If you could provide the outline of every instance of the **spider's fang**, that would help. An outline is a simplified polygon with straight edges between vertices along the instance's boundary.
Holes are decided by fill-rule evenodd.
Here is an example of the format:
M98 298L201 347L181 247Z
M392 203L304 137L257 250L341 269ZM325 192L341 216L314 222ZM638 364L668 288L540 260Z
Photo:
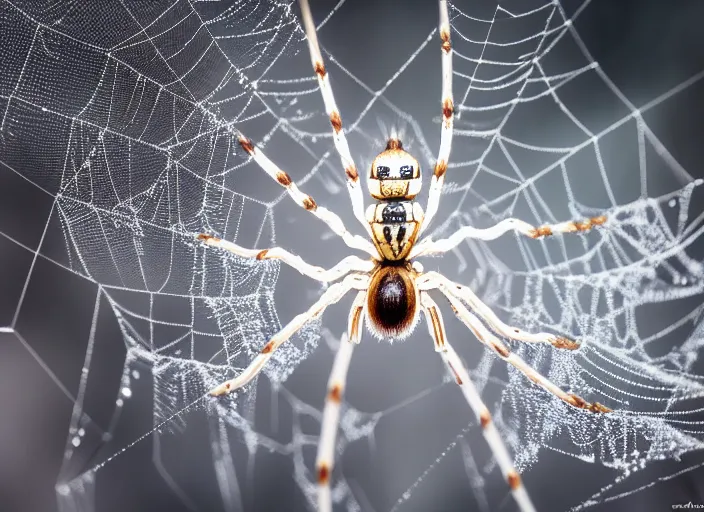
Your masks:
M396 138L390 138L387 142L386 148L384 149L389 150L394 150L398 149L401 150L403 149L403 145L401 140Z
M578 349L581 345L577 342L564 337L556 337L551 343L554 347L559 349L574 350Z

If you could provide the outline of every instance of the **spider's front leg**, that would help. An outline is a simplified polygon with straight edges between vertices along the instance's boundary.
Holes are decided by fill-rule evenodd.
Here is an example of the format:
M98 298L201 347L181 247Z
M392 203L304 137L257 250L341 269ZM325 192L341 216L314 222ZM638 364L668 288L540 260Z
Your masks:
M481 428L486 441L492 452L503 475L506 480L517 503L522 512L535 512L535 509L517 471L514 468L511 457L491 417L489 410L483 402L479 393L470 378L460 358L448 342L440 310L426 291L420 291L421 306L426 318L430 334L434 341L436 350L441 356L455 380L460 387L467 402L473 411Z
M556 233L568 233L585 232L602 225L608 220L606 216L602 215L579 221L571 221L554 224L550 224L536 227L519 219L513 218L506 219L489 228L477 228L470 226L463 226L448 238L435 241L428 237L415 246L409 258L445 253L455 248L465 239L474 239L486 241L494 240L510 230L534 239L550 236Z
M302 258L278 247L260 250L254 249L246 249L226 240L206 234L200 234L196 237L208 246L220 248L244 258L253 258L258 260L271 259L278 259L297 270L302 274L311 278L325 283L334 281L351 272L370 273L376 264L371 260L365 260L353 255L346 257L330 269L326 269L306 263Z
M253 380L263 368L278 347L289 339L309 321L322 313L326 307L339 301L350 289L366 290L369 283L369 277L365 275L349 275L340 282L331 285L313 305L305 313L299 314L274 335L250 364L240 375L223 383L211 390L210 394L216 396L228 394L244 386Z

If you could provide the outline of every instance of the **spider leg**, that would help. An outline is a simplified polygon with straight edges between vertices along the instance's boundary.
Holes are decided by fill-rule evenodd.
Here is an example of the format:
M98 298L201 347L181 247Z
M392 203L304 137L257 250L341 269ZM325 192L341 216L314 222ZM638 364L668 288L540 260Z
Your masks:
M457 317L471 330L478 340L496 353L499 357L515 367L534 383L568 404L581 409L596 413L605 413L613 411L599 402L590 403L579 396L572 393L567 393L534 369L519 356L511 352L509 348L483 325L481 321L466 308L459 299L441 287L438 287L449 301Z
M368 276L349 275L340 282L332 284L312 306L305 313L299 314L274 335L250 364L240 375L221 384L210 391L210 395L217 396L227 394L246 385L257 376L277 348L286 341L310 320L322 313L328 305L336 303L351 289L366 289L369 281Z
M450 155L453 133L453 122L454 110L452 88L452 55L451 34L447 2L446 0L439 0L439 33L441 41L442 57L442 110L443 118L441 130L441 142L430 186L428 200L426 207L424 220L420 229L421 233L430 223L438 209L442 189Z
M438 307L426 291L420 292L421 300L421 306L426 316L430 334L434 340L436 349L447 366L449 371L454 377L468 403L482 428L483 435L493 454L503 475L509 486L516 502L522 512L535 512L535 509L517 471L514 468L511 457L491 417L489 410L483 402L478 391L472 382L461 360L447 340L443 322Z
M349 366L354 346L359 340L361 329L361 319L356 312L358 307L363 307L366 296L366 291L359 291L349 317L347 334L343 335L338 348L328 382L320 437L316 459L316 466L318 486L318 512L332 512L332 502L330 486L330 480L334 462L336 436L339 425L340 409Z
M559 349L574 350L579 348L579 343L563 336L543 332L539 333L531 333L506 324L482 301L476 295L470 288L454 282L437 272L427 272L418 282L421 289L427 286L431 288L438 288L447 295L451 295L469 305L472 311L478 315L489 327L502 336L519 341L531 343L547 343Z
M428 237L414 247L409 256L411 258L448 252L456 247L465 239L476 239L485 241L494 240L509 231L513 231L534 239L545 237L558 233L571 233L588 231L597 226L603 225L608 218L602 215L579 221L571 221L537 227L515 218L506 219L489 228L477 228L470 226L465 226L459 229L448 238L435 241Z
M342 120L338 110L319 46L315 26L309 6L308 0L300 0L300 6L312 64L324 102L326 112L329 117L333 131L333 140L347 178L347 185L355 216L365 228L369 236L373 235L364 214L364 201L358 172L351 155L346 137L342 128Z
M348 246L366 252L374 258L378 259L378 253L370 241L358 235L354 235L349 232L339 216L326 208L319 206L312 197L300 191L289 175L277 166L259 149L252 142L239 132L239 144L265 172L287 190L290 197L299 205L326 223L331 230L343 239Z
M316 280L327 283L338 279L351 272L370 273L376 264L372 261L363 259L353 255L345 258L330 269L326 269L306 263L301 257L293 254L279 247L261 250L243 248L229 241L205 234L199 234L197 238L209 246L221 248L244 258L254 258L258 260L271 259L278 259L297 270L302 274Z

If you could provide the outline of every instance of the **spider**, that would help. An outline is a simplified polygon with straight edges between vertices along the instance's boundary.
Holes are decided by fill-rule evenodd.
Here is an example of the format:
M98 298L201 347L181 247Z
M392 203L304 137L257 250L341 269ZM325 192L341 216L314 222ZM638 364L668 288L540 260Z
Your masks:
M369 193L377 201L365 210L359 175L351 155L320 50L308 0L299 1L313 67L332 127L334 143L344 168L355 217L362 223L370 240L350 233L339 216L316 203L313 198L300 191L289 175L279 168L241 132L236 132L241 146L263 170L285 188L295 202L327 224L349 247L366 252L370 259L350 255L328 270L312 265L280 247L262 250L246 249L225 240L206 234L197 235L206 245L223 249L245 258L278 259L309 277L325 283L334 282L306 312L295 317L273 336L243 372L211 390L213 396L225 395L252 382L275 351L306 323L352 290L357 291L349 316L347 330L338 348L328 383L316 463L319 512L330 512L332 508L330 483L341 401L353 347L360 342L364 319L368 319L368 328L376 337L401 339L413 332L422 310L435 348L458 385L481 426L484 436L519 507L524 512L535 510L490 415L459 357L448 340L440 310L429 294L429 290L439 290L449 302L456 316L472 331L476 338L499 357L519 370L531 381L572 406L596 413L606 413L612 410L597 402L590 403L578 396L564 391L544 377L508 348L497 336L529 343L547 343L558 349L573 350L580 346L574 340L548 333L529 333L506 324L467 287L453 282L438 272L426 272L415 258L449 251L466 239L493 240L510 230L532 238L541 238L557 233L583 232L606 223L606 216L537 227L515 218L506 219L489 228L462 227L446 239L419 238L436 214L447 169L453 133L452 48L447 0L439 0L439 30L442 60L442 114L441 143L434 169L425 211L414 199L421 190L421 170L418 160L406 151L398 138L390 138L384 150L373 160L367 181Z

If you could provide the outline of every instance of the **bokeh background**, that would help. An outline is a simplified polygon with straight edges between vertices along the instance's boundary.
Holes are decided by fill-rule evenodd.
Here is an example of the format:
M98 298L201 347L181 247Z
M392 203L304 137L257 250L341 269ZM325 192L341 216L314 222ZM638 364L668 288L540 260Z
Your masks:
M91 411L97 422L109 423L122 377L126 344L113 312L97 286L53 261L66 261L66 243L58 219L51 222L52 198L23 179L48 165L41 147L52 135L36 126L36 139L15 138L7 126L0 140L0 231L12 238L0 237L0 325L15 325L15 333L0 331L0 511L53 511L59 509L55 487L63 461L83 364L95 340L95 357L90 366L95 396ZM400 511L471 511L480 506L462 457L463 449L476 452L476 460L488 460L486 447L457 389L443 383L444 371L422 324L408 340L390 345L365 336L351 365L347 400L361 411L384 411L373 434L347 447L339 465L364 510L388 511L417 478L430 468ZM584 7L575 24L595 60L634 104L643 104L704 69L704 38L700 27L704 5L696 0L667 3L654 0L595 0L586 3L564 2L567 12ZM228 510L217 487L209 440L213 426L200 406L165 427L163 436L150 436L105 465L86 489L98 511L187 510ZM311 5L317 21L333 13L319 34L322 45L345 69L376 91L405 63L436 24L437 8L435 1L315 1ZM291 441L293 427L314 431L300 410L304 402L320 411L333 352L324 338L276 393L266 378L256 387L255 430L285 445ZM228 441L238 477L231 482L240 498L231 508L252 511L305 511L306 502L293 476L296 462L290 454L264 448L251 457L245 441L233 435ZM523 478L539 510L567 510L614 480L617 471L546 451ZM238 239L263 248L270 237L314 263L329 266L348 253L343 245L330 237L321 242L321 224L283 199L272 224L252 207L252 217L243 216ZM650 112L646 120L670 152L695 177L702 177L702 85L694 85ZM433 48L422 52L383 95L416 120L431 149L439 146L440 53ZM132 381L131 398L120 413L111 439L90 444L70 466L76 475L109 457L153 428L153 393L149 367L135 363L140 378ZM704 503L704 471L700 468L663 481L622 499L594 506L596 510L669 510L673 503ZM318 202L351 219L342 177L327 168L310 178L306 173L314 161L299 163L282 137L267 144L267 153L305 186ZM381 101L359 130L367 136L350 137L361 169L383 145L384 125L399 125L409 133L409 147L422 151L418 135ZM1 3L0 62L15 62L26 27L15 25L14 10L81 14L84 4ZM283 323L303 310L320 292L319 286L282 267L275 289L276 316ZM354 119L369 97L331 64L334 90L344 119ZM269 202L281 191L262 174L240 175L235 190ZM592 119L610 116L610 107L586 80L574 93ZM483 485L491 510L514 510L516 506L494 470ZM309 57L293 44L280 58L276 67L281 76L306 76ZM695 452L690 460L658 462L635 476L634 489L700 460ZM351 300L350 296L325 314L321 327L339 337ZM610 176L615 189L626 195L639 185L627 172ZM653 195L674 188L672 173L651 176ZM91 3L90 16L120 16L120 5ZM560 130L538 117L522 127L560 136ZM431 266L457 270L459 262L450 255ZM463 354L468 361L482 354L476 346ZM13 91L2 91L0 105L5 108ZM463 339L460 327L448 326L455 340ZM314 447L303 452L308 463L314 456ZM239 45L244 56L250 50L245 39ZM38 247L53 260L34 256ZM6 164L11 150L15 174ZM72 502L77 511L89 500ZM52 181L46 173L36 180ZM45 79L60 80L60 74Z

